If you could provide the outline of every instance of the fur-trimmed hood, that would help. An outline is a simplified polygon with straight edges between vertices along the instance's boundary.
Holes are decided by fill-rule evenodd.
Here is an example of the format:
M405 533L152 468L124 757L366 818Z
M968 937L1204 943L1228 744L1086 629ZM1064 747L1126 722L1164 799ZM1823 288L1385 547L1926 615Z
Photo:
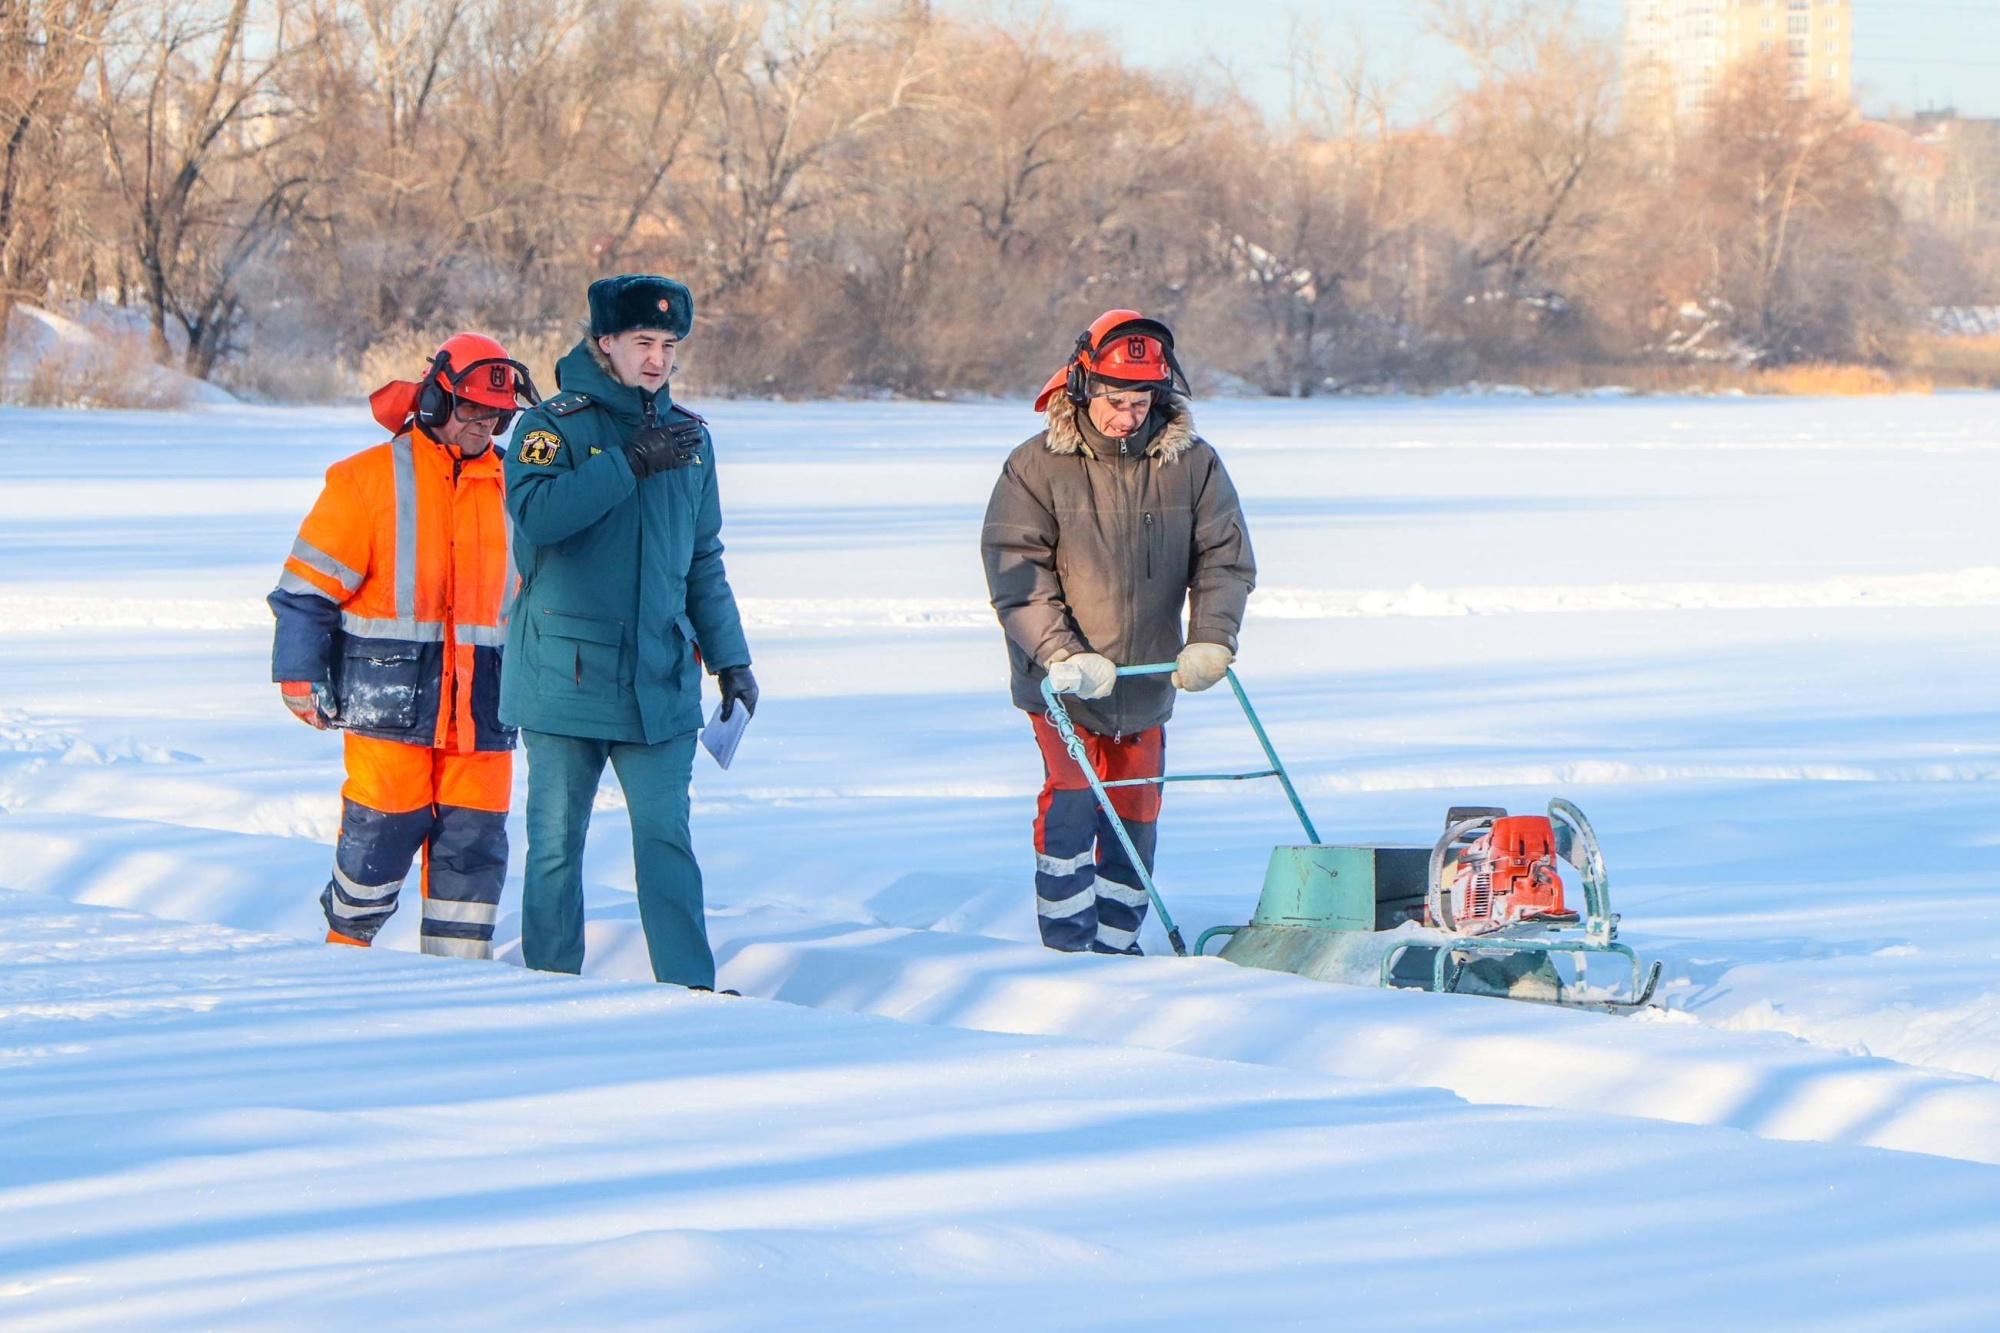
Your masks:
M1173 463L1198 441L1188 398L1170 394L1154 409L1160 419L1145 452L1163 463ZM1053 454L1093 456L1079 423L1079 414L1086 409L1059 395L1046 410L1046 448Z

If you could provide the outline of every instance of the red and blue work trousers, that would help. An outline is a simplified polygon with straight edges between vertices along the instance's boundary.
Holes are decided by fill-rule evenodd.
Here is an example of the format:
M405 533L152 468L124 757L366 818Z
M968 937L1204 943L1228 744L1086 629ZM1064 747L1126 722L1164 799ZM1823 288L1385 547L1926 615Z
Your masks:
M459 752L348 733L344 738L347 777L342 789L343 815L332 878L320 898L332 933L352 943L368 944L397 907L400 889L419 851L423 855L421 945L424 954L488 959L505 875L508 849L505 822L511 794L511 751Z
M1057 730L1043 715L1030 715L1046 772L1035 825L1037 915L1044 945L1064 951L1139 955L1138 937L1150 901L1110 821L1101 810L1082 770L1072 759ZM1164 774L1164 728L1158 727L1118 739L1076 729L1097 774L1104 781L1158 777ZM1113 788L1108 795L1148 871L1152 870L1163 791L1158 784Z

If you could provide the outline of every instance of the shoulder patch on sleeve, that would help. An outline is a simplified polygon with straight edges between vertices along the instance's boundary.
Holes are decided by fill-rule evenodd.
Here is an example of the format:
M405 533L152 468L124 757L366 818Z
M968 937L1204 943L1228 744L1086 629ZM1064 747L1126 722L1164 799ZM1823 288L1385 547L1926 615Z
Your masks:
M552 466L564 441L556 432L544 429L538 429L529 432L524 436L517 451L517 461L525 465L542 466Z
M540 406L554 416L561 417L572 414L589 405L592 400L585 394L573 391L563 391L541 403Z

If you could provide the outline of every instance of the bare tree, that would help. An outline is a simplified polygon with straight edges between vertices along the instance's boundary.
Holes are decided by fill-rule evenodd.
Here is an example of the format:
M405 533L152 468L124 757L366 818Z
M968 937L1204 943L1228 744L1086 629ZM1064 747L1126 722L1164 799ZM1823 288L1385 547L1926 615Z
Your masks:
M1428 0L1432 30L1463 53L1475 71L1474 83L1452 101L1443 120L1450 145L1446 159L1459 198L1465 308L1502 341L1519 341L1568 308L1565 286L1576 250L1604 220L1599 204L1606 195L1591 178L1603 162L1614 129L1615 79L1610 44L1589 37L1571 0Z
M900 110L922 71L891 33L868 33L837 0L787 0L763 16L764 37L737 58L721 62L714 75L716 113L707 150L716 187L709 196L707 239L720 256L708 283L711 295L722 300L761 276L785 242L796 217L838 199L851 188L851 176L824 168L872 125Z
M1052 178L1087 161L1107 110L1086 89L1103 64L1056 22L1044 5L1023 25L994 29L994 77L975 79L969 94L954 98L952 105L964 124L962 135L978 145L977 167L968 180L964 207L977 223L981 234L1004 257L1040 238L1040 228L1031 225L1029 211L1051 191Z
M636 112L608 117L605 147L633 166L622 182L622 211L613 229L596 248L604 265L616 268L641 225L658 206L664 186L681 161L683 150L699 127L709 99L741 57L759 13L732 5L710 14L685 9L651 31L658 44L638 43L623 49L642 58L641 66L622 70L614 85L639 91ZM645 31L637 5L633 6L633 27ZM621 191L606 191L616 199Z
M1746 80L1671 159L1643 161L1612 119L1612 54L1564 0L1425 0L1431 29L1462 52L1468 77L1423 115L1358 47L1342 54L1304 28L1290 50L1290 103L1278 114L1214 78L1135 68L1111 41L1065 27L1048 0L995 0L984 12L903 0L545 0L0 0L0 301L115 290L145 311L156 356L267 388L338 387L335 373L301 368L381 363L456 327L484 327L546 357L566 341L591 278L641 266L685 278L703 314L687 372L709 388L809 393L867 389L1011 392L1037 383L1097 312L1136 305L1177 322L1197 376L1289 395L1547 366L1732 348L1763 360L1894 356L1912 302L1948 304L2000 289L2000 245L1991 226L1912 227L1894 214L1868 149L1836 115Z
M1403 174L1406 146L1391 124L1389 91L1372 74L1365 48L1357 42L1344 59L1331 56L1319 31L1295 25L1289 63L1291 97L1281 134L1244 133L1249 188L1238 190L1243 204L1227 222L1231 263L1249 284L1270 359L1252 374L1270 389L1306 397L1323 390L1344 359L1365 377L1378 367L1379 338L1358 337L1376 261L1412 221L1413 192Z
M285 114L264 95L288 48L282 6L259 15L268 24L252 52L250 0L232 0L218 11L162 12L139 59L118 68L109 59L98 62L101 133L115 184L125 204L133 253L141 277L154 356L164 363L170 358L169 319L185 339L184 369L205 379L227 348L244 315L236 283L246 266L274 246L303 200L311 178L288 170L282 154L273 151L284 129Z
M1703 125L1680 155L1682 193L1700 202L1698 240L1709 264L1701 300L1753 358L1766 365L1818 359L1884 359L1904 317L1898 290L1899 218L1873 150L1857 133L1847 108L1794 94L1781 56L1743 64L1725 82Z
M4 351L15 303L42 296L50 261L77 199L74 153L65 137L83 86L120 0L0 0L0 351Z

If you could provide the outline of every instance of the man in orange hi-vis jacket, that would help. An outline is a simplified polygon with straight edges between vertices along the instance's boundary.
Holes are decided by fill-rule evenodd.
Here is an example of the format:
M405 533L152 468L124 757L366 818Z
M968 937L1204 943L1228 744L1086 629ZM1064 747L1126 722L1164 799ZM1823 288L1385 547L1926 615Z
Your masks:
M309 725L346 732L342 823L330 881L321 895L332 943L367 946L396 907L401 886L419 850L424 857L422 947L428 955L488 958L506 866L514 732L498 719L499 677L508 610L514 595L501 462L491 440L509 425L521 401L538 402L526 370L492 339L468 332L446 341L419 382L395 381L370 396L374 417L394 438L334 464L268 600L277 618L272 675L288 708Z

